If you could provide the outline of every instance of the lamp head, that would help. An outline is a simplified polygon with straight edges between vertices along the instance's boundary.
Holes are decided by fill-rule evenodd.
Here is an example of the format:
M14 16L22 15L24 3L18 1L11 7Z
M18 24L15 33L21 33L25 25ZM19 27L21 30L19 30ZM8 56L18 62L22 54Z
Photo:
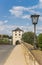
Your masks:
M40 15L34 14L35 15L31 15L32 21L33 24L37 24L38 23L38 19Z

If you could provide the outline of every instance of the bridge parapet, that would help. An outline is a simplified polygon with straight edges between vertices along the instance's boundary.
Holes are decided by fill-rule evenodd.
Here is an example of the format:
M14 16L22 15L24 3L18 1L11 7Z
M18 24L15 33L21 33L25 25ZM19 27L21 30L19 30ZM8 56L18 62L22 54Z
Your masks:
M25 43L21 45L24 47L25 51L24 56L25 54L25 58L27 62L27 65L29 64L30 65L42 65L32 53L29 48L30 47L26 48L28 47L24 44L27 44ZM32 48L34 47L29 46ZM22 41L22 43L23 43L23 42ZM33 49L33 51L34 51L34 50Z

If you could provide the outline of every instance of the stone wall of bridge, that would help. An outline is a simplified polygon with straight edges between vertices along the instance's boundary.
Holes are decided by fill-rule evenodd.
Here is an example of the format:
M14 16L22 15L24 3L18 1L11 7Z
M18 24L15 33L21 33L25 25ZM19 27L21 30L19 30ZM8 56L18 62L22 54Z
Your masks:
M25 51L24 55L27 63L27 65L29 64L30 65L40 65L38 61L36 59L32 54L28 48L27 50L27 47L23 44L22 45L24 48L24 53Z

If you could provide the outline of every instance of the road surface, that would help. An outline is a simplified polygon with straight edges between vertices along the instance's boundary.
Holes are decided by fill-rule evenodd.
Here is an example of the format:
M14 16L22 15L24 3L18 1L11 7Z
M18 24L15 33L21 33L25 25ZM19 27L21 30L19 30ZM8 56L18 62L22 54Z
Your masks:
M14 47L15 46L9 45L0 45L0 65L4 65L5 62L7 58L8 58Z
M19 44L21 45L16 45L12 52L6 61L4 65L29 65L28 62L28 58L27 60L28 56L27 54L28 54L27 50L24 46L23 44Z

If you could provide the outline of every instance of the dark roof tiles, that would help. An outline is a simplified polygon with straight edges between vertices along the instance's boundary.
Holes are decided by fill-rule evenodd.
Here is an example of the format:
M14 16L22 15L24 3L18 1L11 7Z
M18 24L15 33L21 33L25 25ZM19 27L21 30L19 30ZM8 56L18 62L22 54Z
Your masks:
M21 28L17 28L14 30L12 31L24 31L20 29Z

